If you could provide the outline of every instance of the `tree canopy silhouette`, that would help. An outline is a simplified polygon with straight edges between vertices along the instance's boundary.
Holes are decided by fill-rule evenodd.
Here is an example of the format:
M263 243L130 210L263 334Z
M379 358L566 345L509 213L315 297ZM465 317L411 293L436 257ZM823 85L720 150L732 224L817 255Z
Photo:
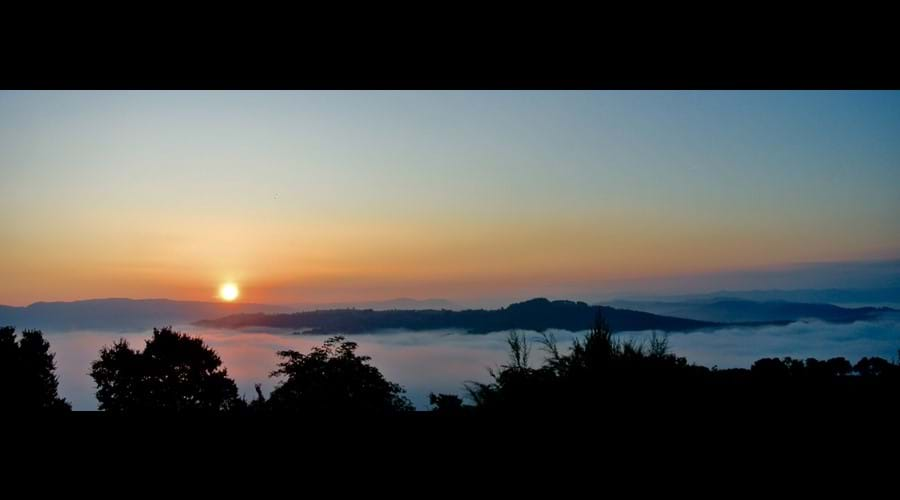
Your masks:
M13 411L42 411L46 410L61 411L71 410L70 404L58 396L58 381L55 371L54 353L49 352L49 343L44 339L41 330L23 330L21 340L17 341L14 327L0 327L0 396L4 401L4 406Z
M432 412L443 415L460 415L468 413L473 408L464 404L462 398L456 395L450 394L441 394L429 393L429 401L432 408Z
M656 411L663 408L707 408L711 405L736 405L746 409L786 408L807 403L835 408L852 408L862 401L893 401L900 385L900 365L880 358L864 358L854 365L841 356L827 360L782 358L766 358L756 361L750 369L719 369L689 364L686 359L668 352L667 338L654 335L647 344L616 339L598 310L594 326L584 339L574 341L571 351L561 354L552 335L543 333L543 345L548 356L540 367L529 365L530 346L525 336L514 332L509 335L510 363L490 372L492 383L467 383L467 390L478 412L504 411L511 412Z
M104 346L100 352L100 358L92 363L91 375L97 384L96 396L101 410L117 412L168 411L228 411L242 409L246 403L239 398L236 383L229 378L220 358L215 351L207 346L202 339L189 336L166 327L154 330L143 351L131 349L126 340L121 339L109 347Z
M548 357L540 367L529 367L530 346L525 336L514 332L509 335L510 363L502 366L498 371L488 370L494 382L488 384L471 382L467 384L468 393L479 410L525 411L532 412L561 410L580 411L605 407L613 400L663 394L664 388L694 376L695 371L706 369L689 365L686 360L669 353L666 338L654 335L647 346L629 340L617 341L598 308L592 328L583 340L575 340L570 351L565 354L559 352L554 336L544 333L541 341Z
M282 376L286 377L272 392L266 404L269 410L280 412L383 414L412 410L412 405L404 395L404 390L397 384L387 381L377 368L368 364L371 357L356 355L357 344L338 336L326 340L322 346L314 347L308 355L292 350L281 351L277 353L283 359L271 376Z

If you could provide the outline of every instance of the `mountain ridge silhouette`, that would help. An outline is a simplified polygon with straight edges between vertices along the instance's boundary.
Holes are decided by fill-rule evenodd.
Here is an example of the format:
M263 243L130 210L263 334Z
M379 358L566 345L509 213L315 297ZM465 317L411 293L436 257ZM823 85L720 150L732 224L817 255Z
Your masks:
M886 313L894 313L898 310L886 307L866 307L850 308L824 303L795 302L783 300L756 301L731 297L720 297L715 299L691 301L655 301L621 300L609 302L613 306L650 312L656 314L680 317L703 321L724 322L774 322L813 319L834 323L844 323L865 320L876 319Z
M443 299L396 299L356 303L365 307L347 303L347 307L333 307L341 303L295 306L266 304L117 298L91 299L76 301L41 301L22 307L0 305L0 324L20 325L24 328L40 328L64 331L82 329L125 331L145 330L163 324L197 324L205 326L270 326L273 321L283 328L306 328L323 333L358 332L384 328L428 329L437 328L461 328L474 333L483 333L489 329L542 329L553 328L581 330L592 308L599 306L610 316L615 330L655 329L663 331L686 331L717 326L784 324L801 319L817 319L830 322L847 322L872 319L897 310L886 308L844 308L833 305L775 301L757 302L723 297L718 300L691 302L616 301L592 306L584 302L565 300L532 299L493 309L450 309L456 305ZM306 315L289 320L247 316L259 313L274 315ZM225 319L235 315L243 315L243 320ZM433 304L443 307L426 307Z
M667 317L644 312L613 308L606 306L592 306L580 301L558 300L551 301L545 298L536 298L511 304L503 308L490 310L480 309L470 309L455 311L445 309L376 311L371 309L338 309L276 314L255 313L230 315L220 318L197 321L196 325L222 328L267 327L295 329L306 329L309 334L358 333L387 329L431 330L436 329L462 329L474 334L515 329L542 331L553 329L580 331L590 325L599 307L612 328L618 331L644 330L685 331L720 326L722 324L681 318Z

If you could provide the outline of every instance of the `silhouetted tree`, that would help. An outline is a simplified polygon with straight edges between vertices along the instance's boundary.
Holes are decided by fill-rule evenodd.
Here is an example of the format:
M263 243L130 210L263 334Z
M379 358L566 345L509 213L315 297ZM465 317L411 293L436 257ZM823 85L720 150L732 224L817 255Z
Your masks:
M684 388L688 382L703 376L709 369L687 364L686 360L669 353L667 337L653 334L648 345L630 340L617 340L602 315L602 310L597 308L593 325L583 340L576 339L568 353L560 353L553 335L544 333L541 340L548 357L541 367L531 367L527 364L529 348L524 336L512 332L509 337L511 362L497 371L489 370L493 383L469 383L466 387L478 410L515 412L528 411L579 411L621 408L626 399L641 401L653 397L672 397L667 388Z
M831 376L846 376L852 372L852 365L845 357L836 357L828 360L826 364L828 371Z
M267 411L266 399L263 394L260 384L255 384L254 389L257 395L256 399L250 402L247 407L250 413L262 413Z
M370 357L356 355L357 344L336 336L326 340L322 346L314 347L308 355L292 350L281 351L277 353L283 360L271 375L286 377L272 392L266 404L273 412L306 412L311 413L332 412L361 414L384 414L412 410L412 405L404 396L404 390L397 384L387 381L377 368L368 364Z
M514 332L509 335L510 362L495 371L489 369L492 383L468 383L466 387L478 412L532 413L537 412L654 412L664 408L708 408L711 403L720 409L731 405L744 411L788 411L802 409L805 404L813 405L820 411L832 412L852 409L864 402L869 405L884 402L889 405L895 402L900 386L900 362L892 363L880 358L863 358L854 366L844 357L825 359L764 358L757 360L750 369L712 369L688 363L686 359L668 352L667 338L653 335L647 344L616 338L598 310L592 328L582 340L575 340L567 353L561 353L552 334L544 333L542 339L547 357L541 367L528 366L529 345L525 336Z
M850 375L854 370L853 366L846 358L837 357L826 360L820 360L808 357L805 361L786 357L782 359L772 358L765 358L755 361L751 368L751 374L759 380L791 380L798 383L803 380L822 380ZM857 371L864 370L867 358L863 358L857 365Z
M895 366L888 361L879 357L864 357L854 366L854 370L861 376L866 377L878 377L889 372Z
M483 409L498 409L522 411L527 411L548 403L543 396L546 392L545 384L552 375L549 369L537 370L528 366L528 359L530 355L531 348L525 335L514 331L508 334L507 341L510 351L510 364L502 365L498 370L488 369L489 374L495 382L487 384L476 382L466 382L466 389L478 408Z
M805 363L805 374L809 377L821 379L848 375L852 370L852 366L849 361L842 357L832 358L826 361L821 361L814 358L808 358Z
M432 407L432 411L437 414L454 415L458 415L463 413L467 410L472 408L464 405L462 400L459 396L451 394L441 394L429 393L429 402Z
M54 353L49 352L49 343L44 339L41 330L23 330L21 340L17 341L14 327L0 327L0 395L6 408L13 411L40 411L44 410L63 411L71 410L70 404L58 396L58 380L55 374Z
M97 384L96 396L101 410L116 412L162 411L229 411L242 409L246 404L238 395L236 384L228 376L218 355L199 338L189 336L166 327L154 330L143 351L132 350L125 339L117 341L110 347L103 347L100 352L100 358L92 363L91 375Z
M753 363L750 370L752 375L760 379L773 380L786 378L791 375L791 370L789 366L779 358L762 358Z

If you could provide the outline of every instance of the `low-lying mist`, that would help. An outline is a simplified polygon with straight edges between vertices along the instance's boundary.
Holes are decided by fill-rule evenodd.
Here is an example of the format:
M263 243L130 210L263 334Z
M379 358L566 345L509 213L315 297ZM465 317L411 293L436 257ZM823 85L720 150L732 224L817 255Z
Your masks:
M671 350L694 363L722 368L748 367L757 359L764 357L826 358L843 356L854 362L866 355L894 359L900 346L900 317L886 317L876 321L837 324L815 321L797 322L784 326L706 330L689 333L673 333L668 336ZM372 357L372 361L388 379L403 385L411 401L420 409L427 409L429 392L464 394L465 381L488 381L487 369L507 362L506 332L475 335L451 330L421 332L389 331L347 336L359 344L358 352ZM278 350L291 349L307 352L327 337L319 335L293 335L283 330L259 329L238 331L214 330L182 325L177 330L203 337L221 356L230 376L235 379L242 394L249 399L255 398L254 383L260 383L265 394L278 382L268 376L276 367ZM151 332L116 333L92 331L62 332L44 331L56 356L61 394L80 410L96 410L93 381L88 374L91 361L97 358L99 349L121 337L136 347L142 347ZM586 332L551 331L562 349L567 349L574 339L583 337ZM624 332L616 335L623 339L647 340L652 332ZM536 342L532 350L531 363L538 366L546 355ZM541 337L535 332L526 332L535 341Z

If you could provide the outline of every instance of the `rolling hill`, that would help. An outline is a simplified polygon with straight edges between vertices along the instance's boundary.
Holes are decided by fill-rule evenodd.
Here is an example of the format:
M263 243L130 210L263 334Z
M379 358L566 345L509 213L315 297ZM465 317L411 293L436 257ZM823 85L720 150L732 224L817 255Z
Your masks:
M470 333L483 333L514 329L542 331L549 329L559 329L573 331L587 330L593 323L597 308L586 303L561 300L550 301L541 297L494 310L473 309L460 311L430 309L403 311L399 310L379 311L368 309L342 309L301 312L286 314L236 314L216 319L197 321L198 325L221 328L270 327L303 330L319 334L369 332L384 329L431 330L438 329L463 329ZM717 323L662 316L644 312L601 306L604 318L614 331L658 330L663 331L687 331L721 325Z
M283 312L286 307L259 304L202 302L198 301L179 301L164 299L140 299L110 298L63 302L39 302L23 307L0 306L0 325L13 325L21 329L31 328L61 330L93 329L100 330L141 330L165 325L186 324L207 317L245 312Z
M721 322L780 322L813 319L829 322L850 322L877 318L883 314L897 311L887 307L871 307L849 308L830 304L781 301L782 300L757 301L726 297L717 297L708 299L685 301L651 301L623 300L611 302L614 306L650 312L655 314L668 315L704 321Z

